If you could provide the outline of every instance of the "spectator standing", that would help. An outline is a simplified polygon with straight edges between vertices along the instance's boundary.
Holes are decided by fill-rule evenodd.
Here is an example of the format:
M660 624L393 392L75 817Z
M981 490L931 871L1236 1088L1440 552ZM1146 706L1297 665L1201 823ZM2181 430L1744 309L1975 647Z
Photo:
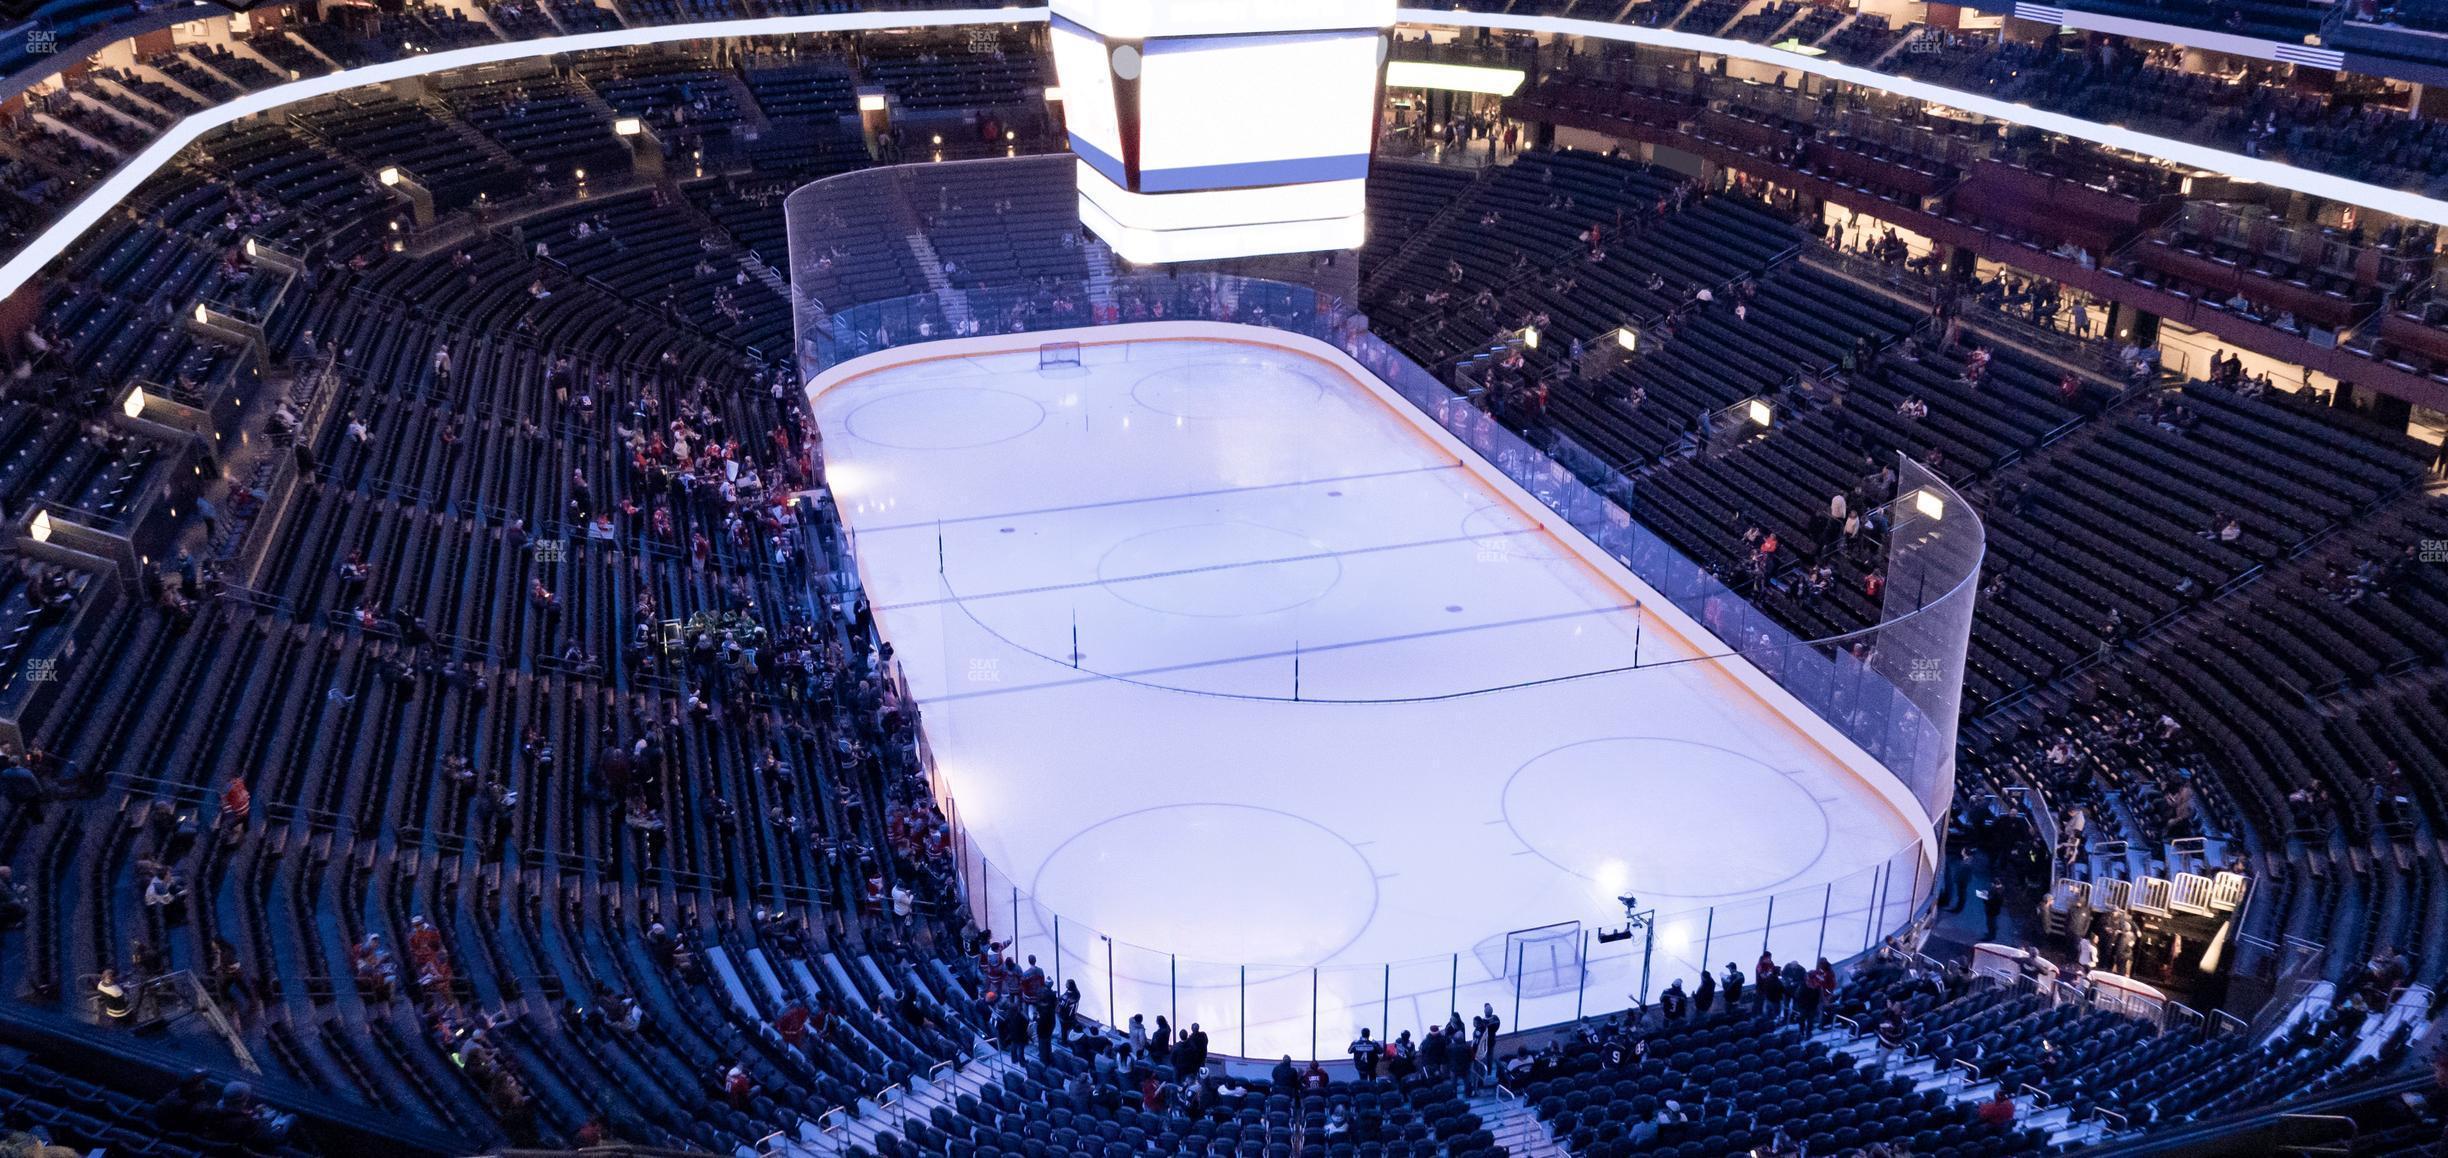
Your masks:
M1786 994L1781 972L1771 953L1763 951L1755 968L1755 976L1758 992L1757 1014L1760 1018L1773 1021L1781 1018L1784 1013Z
M1819 1015L1827 1003L1833 1000L1838 981L1834 968L1826 958L1820 957L1806 976L1801 995L1802 1008L1800 1022L1805 1033L1815 1032L1818 1026Z
M1383 1044L1372 1040L1370 1029L1363 1027L1357 1039L1350 1043L1348 1050L1363 1081L1375 1081Z

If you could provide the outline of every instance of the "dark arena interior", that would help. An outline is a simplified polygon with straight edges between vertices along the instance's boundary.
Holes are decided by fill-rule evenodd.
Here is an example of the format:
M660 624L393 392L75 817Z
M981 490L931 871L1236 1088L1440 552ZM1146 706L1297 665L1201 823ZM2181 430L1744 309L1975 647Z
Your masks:
M264 5L9 0L0 106L0 775L0 1156L517 1155L1027 1156L2442 1154L2448 1058L2433 1039L2448 951L2448 419L2448 5L2439 0L1974 0L1477 0L1377 18L1368 105L1315 112L1358 133L1351 241L1154 252L1199 230L1124 234L1165 173L1259 172L1269 197L1315 174L1159 161L1301 137L1292 68L1227 75L1186 144L1167 135L1193 51L1139 50L1042 8L832 0L294 0ZM1670 694L1756 715L1692 762L1651 745L1557 770L1484 751L1577 752L1591 714L1657 715ZM1201 521L1078 563L1061 546L1193 468ZM1462 503L1399 551L1456 548L1462 568L1275 521L1366 499L1389 537L1409 503ZM1380 768L1370 744L1298 731L1443 713L1445 764ZM1311 421L1413 431L1268 480ZM1455 866L1553 864L1569 886L1428 887L1439 853ZM1098 20L1206 19L1178 0L1079 3ZM1464 919L1465 892L1487 912L1426 951L1368 939ZM1183 334L1259 353L1149 370ZM1774 863L1788 799L1826 850ZM1105 36L1092 84L1059 59L1066 35ZM1534 765L1564 798L1545 814L1523 800ZM1194 630L1242 650L1173 661Z

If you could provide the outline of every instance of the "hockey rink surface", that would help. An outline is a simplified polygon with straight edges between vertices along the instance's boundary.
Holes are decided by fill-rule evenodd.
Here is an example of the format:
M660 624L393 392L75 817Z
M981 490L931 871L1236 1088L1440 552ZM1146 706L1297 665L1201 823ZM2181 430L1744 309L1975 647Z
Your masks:
M1861 775L1727 672L1722 645L1660 629L1637 581L1596 571L1344 369L1289 348L1224 340L1122 340L1124 327L1094 331L1079 368L1038 369L1037 335L1010 338L1013 352L963 356L896 351L908 364L848 377L814 397L828 469L870 601L923 712L925 736L985 870L993 930L1049 971L1079 982L1087 1015L1137 1012L1204 1024L1218 1054L1338 1056L1359 1026L1412 1030L1491 1002L1513 1029L1626 1007L1638 987L1642 938L1598 945L1594 932L1624 924L1623 893L1658 913L1650 993L1731 960L1850 955L1909 916L1914 824ZM1508 932L1555 925L1507 952Z

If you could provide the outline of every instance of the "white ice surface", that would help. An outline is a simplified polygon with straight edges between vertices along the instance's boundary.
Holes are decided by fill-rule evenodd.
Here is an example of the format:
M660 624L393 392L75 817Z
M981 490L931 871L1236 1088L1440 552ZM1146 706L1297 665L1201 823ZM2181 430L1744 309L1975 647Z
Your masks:
M1881 796L1712 662L1643 622L1639 597L1594 572L1341 371L1282 350L1227 342L1151 341L1087 347L1083 368L1038 372L1035 352L923 362L856 378L816 398L828 467L874 608L921 705L928 743L985 861L997 929L1052 969L1058 914L1063 977L1079 981L1088 1013L1106 1015L1110 936L1114 1006L1206 1024L1219 1053L1309 1055L1316 970L1316 1047L1331 1058L1360 1024L1412 1028L1488 1001L1522 1027L1623 1007L1639 983L1640 939L1591 948L1587 983L1569 953L1506 968L1506 932L1576 920L1584 931L1622 924L1624 892L1659 912L1651 992L1702 967L1757 957L1775 895L1772 947L1783 956L1853 953L1910 909L1913 829Z

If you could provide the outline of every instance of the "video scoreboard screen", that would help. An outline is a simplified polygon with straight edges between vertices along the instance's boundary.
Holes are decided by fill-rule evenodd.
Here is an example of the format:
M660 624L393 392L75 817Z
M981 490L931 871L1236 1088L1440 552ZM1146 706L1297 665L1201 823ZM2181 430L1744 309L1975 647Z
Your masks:
M1308 2L1064 0L1053 5L1052 35L1066 123L1077 159L1081 218L1128 261L1152 263L1356 247L1364 240L1364 185L1375 137L1391 3L1326 0Z

